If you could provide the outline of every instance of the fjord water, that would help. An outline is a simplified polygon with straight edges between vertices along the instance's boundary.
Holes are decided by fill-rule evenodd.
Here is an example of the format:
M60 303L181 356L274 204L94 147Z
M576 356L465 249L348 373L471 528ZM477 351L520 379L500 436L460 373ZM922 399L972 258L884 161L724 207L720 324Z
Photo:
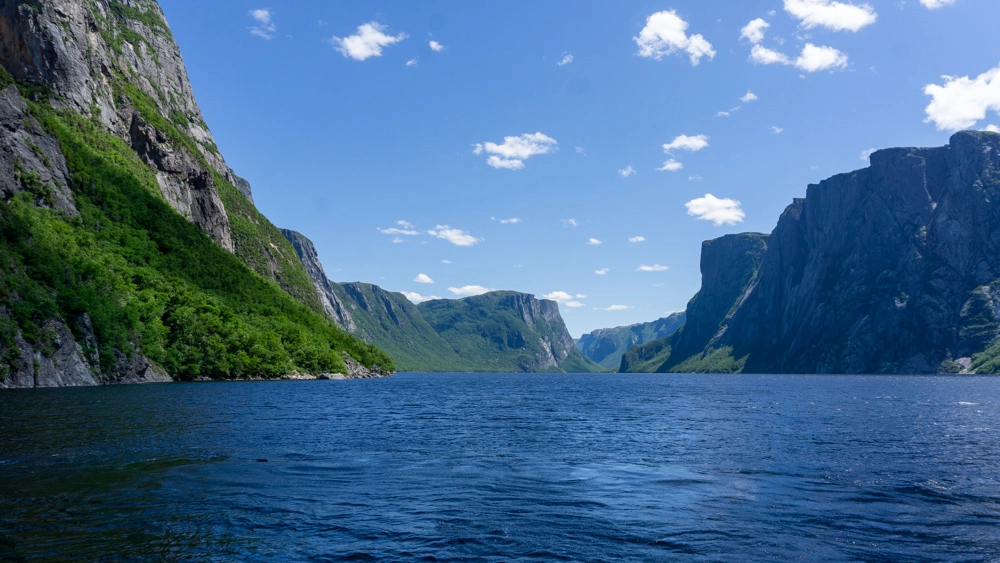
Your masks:
M509 561L526 560L606 561L794 559L813 560L989 560L1000 552L1000 379L979 377L401 374L391 379L180 384L0 392L4 436L0 442L0 559L53 560Z

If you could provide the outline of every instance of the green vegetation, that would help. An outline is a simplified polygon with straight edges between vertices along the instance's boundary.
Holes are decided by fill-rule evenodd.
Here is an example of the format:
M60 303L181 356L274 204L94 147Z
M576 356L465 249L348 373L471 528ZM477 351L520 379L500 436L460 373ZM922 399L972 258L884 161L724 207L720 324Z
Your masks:
M403 294L386 291L376 285L361 283L333 284L336 295L349 311L356 326L355 333L391 355L400 371L423 372L474 371L476 367L459 357L445 339L438 335L422 316L418 309Z
M4 67L0 65L0 90L7 87L14 83L14 80Z
M593 372L602 371L600 366L583 357L573 344L558 312L544 309L556 304L536 301L533 306L538 308L533 316L533 323L530 327L522 317L532 305L527 295L506 291L497 291L478 296L455 300L432 300L416 306L423 317L435 331L445 339L466 364L476 371L497 372L535 372L539 371L560 372ZM540 360L554 353L566 355L555 365L543 366Z
M623 355L630 347L643 344L650 341L670 336L682 326L686 317L682 311L654 321L626 326L596 330L588 334L584 334L578 342L578 346L583 356L598 363L605 368L614 371L618 371L621 365Z
M144 10L120 2L115 0L109 2L111 20L101 17L99 11L92 6L91 12L98 24L100 34L106 43L118 54L123 54L123 44L128 43L137 48L141 45L145 45L150 56L159 66L160 63L156 51L147 38L130 27L128 22L136 22L141 24L158 36L165 37L173 41L173 37L166 23L158 13L158 9L147 4Z
M205 375L216 378L274 377L294 371L313 373L346 371L340 354L345 352L364 365L394 370L392 360L377 348L341 331L320 314L292 298L276 284L255 274L237 257L226 252L164 202L151 170L138 159L130 147L95 123L70 112L58 112L44 103L31 103L32 114L58 139L67 161L79 218L34 206L35 193L24 193L0 205L0 308L6 309L7 319L0 315L0 342L9 356L17 328L25 339L45 349L55 336L43 328L49 319L63 318L78 341L84 341L85 314L92 324L97 349L83 352L96 354L105 373L116 363L116 351L128 355L140 351L180 380ZM5 372L14 358L4 357Z
M712 350L703 355L694 356L670 368L669 372L678 373L739 373L743 370L747 357L737 358L733 357L733 346L727 346L718 349Z

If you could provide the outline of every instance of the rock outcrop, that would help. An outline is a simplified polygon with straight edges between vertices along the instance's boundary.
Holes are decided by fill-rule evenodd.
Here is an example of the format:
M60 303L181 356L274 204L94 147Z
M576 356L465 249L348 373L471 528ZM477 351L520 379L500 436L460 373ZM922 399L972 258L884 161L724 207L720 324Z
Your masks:
M312 241L300 233L289 229L281 229L281 232L291 244L316 290L325 313L341 327L349 332L355 332L357 328L349 312L335 290L335 284L329 280ZM247 186L249 192L249 184Z
M946 147L886 149L872 153L869 168L835 176L808 188L806 198L794 201L783 213L755 269L734 263L726 275L738 280L753 279L742 288L720 287L703 271L703 287L697 298L714 304L709 311L689 308L687 325L666 343L672 349L659 371L678 371L714 356L716 364L724 356L743 371L769 373L926 373L970 371L991 374L1000 370L1000 219L1000 134L968 131L954 134ZM697 324L698 328L681 348L681 337ZM720 322L717 314L724 309L730 310Z
M684 324L686 316L684 312L678 312L654 321L612 328L598 329L583 335L576 342L577 347L585 357L608 369L615 370L619 369L622 357L629 348L654 340L670 336Z

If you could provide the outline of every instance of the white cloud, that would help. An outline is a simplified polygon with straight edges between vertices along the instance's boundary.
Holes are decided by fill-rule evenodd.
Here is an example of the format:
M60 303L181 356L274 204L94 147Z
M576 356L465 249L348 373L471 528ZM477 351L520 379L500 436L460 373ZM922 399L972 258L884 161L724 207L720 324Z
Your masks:
M795 67L810 73L833 68L843 68L847 66L848 58L844 53L834 48L826 46L816 46L808 42L803 49L800 55L794 62Z
M390 46L405 39L408 34L402 33L394 36L385 34L386 26L373 21L359 26L356 34L341 38L335 36L331 38L331 42L342 55L358 61L363 61L369 58L381 56L383 48Z
M625 168L618 170L618 174L624 178L627 178L637 173L636 172L635 169L630 165Z
M641 236L636 236L628 238L628 242L631 243L637 243L646 241L645 237Z
M731 114L730 113L729 111L720 111L718 112L717 113L717 117L727 117Z
M413 224L405 220L398 220L397 219L396 224L406 229L412 229L414 228Z
M576 300L586 298L585 295L578 294L575 296L563 291L555 291L541 296L545 299L552 300L572 308L577 308L584 307L584 304Z
M806 29L810 29L819 26L835 31L850 31L855 32L875 22L878 15L868 3L858 5L831 0L784 0L784 9L794 17L800 20L800 25Z
M683 169L683 164L672 158L666 161L665 161L662 167L655 169L661 171L677 171Z
M641 31L639 35L633 38L639 47L639 56L656 60L679 51L687 52L692 66L698 66L701 58L706 56L710 59L714 58L716 53L709 42L700 34L688 36L685 32L690 25L679 17L674 10L657 12L648 16L645 27Z
M454 294L463 297L481 295L495 290L479 285L467 285L460 287L449 287L448 290Z
M418 58L414 58L406 61L405 65L408 67L416 66L418 63Z
M273 16L269 9L253 9L248 13L253 19L257 21L257 25L253 26L249 28L251 34L264 39L269 40L273 38L276 32L276 26L272 20Z
M870 156L878 149L872 148L870 148L865 150L861 151L860 155L860 159L863 161L869 161Z
M587 296L583 294L576 294L575 297L579 299L583 299L587 298Z
M811 43L807 43L797 58L793 60L784 54L764 47L760 45L754 45L751 50L750 60L757 64L778 64L795 67L806 72L815 72L835 68L843 68L847 66L848 58L846 54L832 47L824 46L817 46Z
M741 208L741 202L728 198L720 199L711 194L706 194L701 198L693 199L685 204L688 215L694 216L700 220L712 221L715 226L726 224L733 225L743 221L745 214Z
M770 24L761 18L756 18L741 29L740 39L744 38L754 44L756 44L763 40L766 30L769 28Z
M748 90L746 94L740 98L741 102L747 103L758 100L758 96L754 94L751 90Z
M703 176L697 175L691 175L693 176L689 176L688 180L691 181L700 182L704 180Z
M454 229L447 225L437 225L434 230L429 230L428 234L437 238L448 241L457 246L471 246L479 243L482 239L473 236L466 231L458 229Z
M435 52L441 52L445 50L445 47L440 43L434 40L429 40L428 44L431 50Z
M563 57L556 63L559 66L564 66L573 62L574 56L568 53L564 53Z
M702 134L693 136L683 135L683 134L676 137L669 143L663 145L663 151L668 154L675 150L698 151L709 146L708 137Z
M604 243L600 240L592 237L590 238L589 238L586 244L589 245L600 245Z
M602 269L595 270L594 273L598 275L605 275L611 270L608 268L600 268Z
M393 228L378 228L378 231L384 234L391 235L400 235L413 236L421 234L419 231L405 229Z
M657 264L651 265L646 265L644 264L637 267L637 271L650 272L660 272L669 270L669 267Z
M427 284L432 284L436 282L432 279L427 275L423 273L419 273L413 281L418 283Z
M418 304L425 301L431 300L442 299L437 296L424 296L418 293L412 292L403 291L402 294L409 300L414 304Z
M451 264L454 263L450 260L446 259L442 259L441 262L441 263L446 264Z
M601 309L596 309L594 310L615 311L620 311L630 309L631 307L624 305L619 304L615 304L608 307Z
M495 217L491 217L491 220L498 221L501 225L512 224L517 224L523 221L519 218L515 217L504 219L498 219Z
M771 128L773 133L776 134L780 134L784 131L784 127L772 126Z
M491 142L478 143L474 145L473 154L479 155L485 152L491 155L487 160L487 164L495 168L502 169L518 170L524 167L523 161L535 155L546 154L558 148L558 144L556 140L540 132L532 134L525 133L519 136L510 136L504 137L504 142L499 144Z
M1000 127L994 124L989 124L983 129L986 131L996 133L1000 133Z
M405 239L403 239L399 237L394 237L391 242L395 244L403 243L406 242Z
M955 3L955 0L920 0L920 3L925 7L932 10L951 5Z
M925 110L927 116L924 122L933 122L938 130L956 130L970 128L985 117L990 110L1000 113L1000 64L972 79L967 76L962 77L942 76L945 85L927 84L923 92L933 98Z
M573 227L577 227L579 225L578 224L576 220L572 218L568 219L564 219L560 221L567 226Z

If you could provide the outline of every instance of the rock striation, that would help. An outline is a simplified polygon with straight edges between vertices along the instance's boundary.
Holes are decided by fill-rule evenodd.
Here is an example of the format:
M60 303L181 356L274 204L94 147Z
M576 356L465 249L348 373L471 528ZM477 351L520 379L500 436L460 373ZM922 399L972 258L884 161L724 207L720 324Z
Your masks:
M723 365L723 370L768 373L998 373L1000 364L1000 205L1000 134L966 131L954 134L947 146L932 148L895 148L873 152L869 167L833 177L808 187L805 199L797 199L785 210L770 237L759 237L757 257L742 262L702 264L703 287L695 299L710 306L689 307L687 325L670 339L649 344L623 359L622 370L654 367L657 371L710 371ZM664 361L655 367L642 359L655 357Z

